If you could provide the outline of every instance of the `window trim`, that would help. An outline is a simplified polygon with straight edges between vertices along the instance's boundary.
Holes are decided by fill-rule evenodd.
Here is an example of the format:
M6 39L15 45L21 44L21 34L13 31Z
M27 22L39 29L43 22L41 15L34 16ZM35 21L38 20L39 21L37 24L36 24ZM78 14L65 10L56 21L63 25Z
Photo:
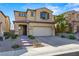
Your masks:
M20 12L19 15L21 17L26 17L27 15L27 14Z
M35 15L35 14L32 10L31 12L31 16L34 17Z
M50 17L48 12L40 12L40 18L44 20L48 20L49 18ZM44 17L45 15L45 18L42 17ZM43 16L42 15L43 13Z

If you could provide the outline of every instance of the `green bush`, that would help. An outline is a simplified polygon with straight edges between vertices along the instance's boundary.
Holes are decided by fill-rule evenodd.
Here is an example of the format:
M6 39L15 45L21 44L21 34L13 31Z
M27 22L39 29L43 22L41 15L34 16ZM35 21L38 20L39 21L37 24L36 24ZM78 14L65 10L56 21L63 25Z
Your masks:
M4 35L5 36L9 36L11 34L8 32L4 32L3 36Z
M63 38L65 38L65 36L63 35L60 36Z
M68 38L73 40L77 38L72 34L71 33L68 37Z
M11 47L14 49L20 48L21 47L17 44L16 44Z
M10 32L4 32L4 34L3 34L5 38L6 39L10 38Z
M17 39L18 35L14 34L16 33L10 32L4 32L4 36L6 40L7 39L11 37L13 39Z
M11 37L13 39L17 39L18 35L14 34L12 34Z
M4 32L4 36L10 36L10 32Z
M35 37L31 35L28 35L28 38L31 39L35 39Z
M9 36L5 36L5 39L9 39L11 37Z

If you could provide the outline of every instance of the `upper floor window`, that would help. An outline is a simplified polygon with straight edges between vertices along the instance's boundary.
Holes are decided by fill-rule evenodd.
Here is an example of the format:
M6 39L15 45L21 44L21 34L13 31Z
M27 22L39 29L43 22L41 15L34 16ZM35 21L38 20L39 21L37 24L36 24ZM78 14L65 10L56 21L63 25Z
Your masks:
M35 16L35 14L32 10L31 15L31 16Z
M49 19L49 13L45 12L41 12L40 15L41 20L42 19L47 19L45 20Z
M19 16L26 16L26 14L24 13L19 13Z

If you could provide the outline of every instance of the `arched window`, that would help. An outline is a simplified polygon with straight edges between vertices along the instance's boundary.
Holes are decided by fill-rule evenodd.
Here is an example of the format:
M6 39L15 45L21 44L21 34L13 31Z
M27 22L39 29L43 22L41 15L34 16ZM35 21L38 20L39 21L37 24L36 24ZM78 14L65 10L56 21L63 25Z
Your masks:
M49 19L49 13L45 12L40 12L40 17L41 19L45 19L45 20Z

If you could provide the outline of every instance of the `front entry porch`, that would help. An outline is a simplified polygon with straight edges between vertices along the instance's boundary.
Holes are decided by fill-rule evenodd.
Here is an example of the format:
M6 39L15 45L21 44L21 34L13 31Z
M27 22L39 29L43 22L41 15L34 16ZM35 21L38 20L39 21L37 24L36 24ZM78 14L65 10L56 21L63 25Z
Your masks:
M19 25L20 29L19 30L19 34L22 35L27 35L27 25Z

